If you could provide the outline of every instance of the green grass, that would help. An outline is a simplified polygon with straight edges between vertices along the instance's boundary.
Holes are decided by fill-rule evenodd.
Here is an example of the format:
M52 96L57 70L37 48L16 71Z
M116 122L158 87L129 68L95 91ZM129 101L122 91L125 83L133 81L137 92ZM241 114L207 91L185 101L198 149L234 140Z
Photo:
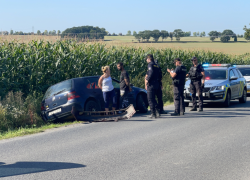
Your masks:
M83 122L75 121L73 122L68 122L57 124L52 124L44 125L38 128L37 127L29 128L21 128L14 130L10 130L6 132L2 133L0 133L0 140L5 139L13 138L14 137L23 136L25 135L38 133L43 132L46 130L56 128L63 127L63 126L65 127L70 125L82 123Z

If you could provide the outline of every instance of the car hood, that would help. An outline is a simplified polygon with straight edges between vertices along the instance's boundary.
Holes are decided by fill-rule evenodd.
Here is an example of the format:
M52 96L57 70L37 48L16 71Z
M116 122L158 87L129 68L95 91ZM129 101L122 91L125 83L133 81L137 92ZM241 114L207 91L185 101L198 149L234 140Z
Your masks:
M205 87L222 86L225 85L228 83L228 80L205 80ZM191 81L189 80L187 81L186 82L185 87L188 88L189 88L190 84Z

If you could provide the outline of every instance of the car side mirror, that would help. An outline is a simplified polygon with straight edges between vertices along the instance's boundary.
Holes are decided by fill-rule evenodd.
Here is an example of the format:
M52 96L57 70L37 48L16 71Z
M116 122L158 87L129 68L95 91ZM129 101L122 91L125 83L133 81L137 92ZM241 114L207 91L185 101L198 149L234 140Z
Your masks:
M131 84L129 85L133 87L135 85Z
M233 76L229 79L232 80L237 80L238 78L239 77Z

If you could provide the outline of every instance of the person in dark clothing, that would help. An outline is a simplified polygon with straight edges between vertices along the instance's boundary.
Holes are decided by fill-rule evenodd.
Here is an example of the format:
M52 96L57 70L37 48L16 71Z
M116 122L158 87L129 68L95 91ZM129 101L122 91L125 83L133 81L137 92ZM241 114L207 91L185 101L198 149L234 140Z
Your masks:
M160 114L167 114L166 110L165 112L163 108L162 92L163 87L162 84L162 71L159 64L157 60L155 60L155 62L159 67L159 81L160 87L158 89L156 93L156 95L158 102L158 107L157 107Z
M129 106L128 94L132 91L132 88L130 86L130 81L129 76L126 70L125 70L122 62L120 62L117 64L117 68L120 72L121 70L120 81L120 99L119 108L121 109L125 108Z
M192 60L193 65L190 69L189 72L186 76L190 78L191 80L190 86L190 90L192 95L192 99L193 107L189 110L192 111L197 111L197 107L196 96L197 93L199 100L199 107L198 112L203 111L203 104L202 89L204 88L205 76L204 69L201 64L198 64L198 61L196 57L193 57Z
M147 91L147 95L149 106L150 106L151 114L149 117L150 118L155 118L159 117L159 113L157 109L157 105L158 106L156 101L155 96L160 86L159 80L160 74L159 76L160 71L159 70L159 66L155 64L154 59L152 54L148 54L147 57L148 68L146 77L145 78L145 88Z
M184 91L185 80L187 71L186 67L182 65L181 59L177 58L174 60L174 63L176 67L175 71L173 72L172 73L170 69L167 69L167 70L170 74L173 80L174 90L174 98L175 112L170 116L177 116L184 115L185 110L184 97L183 93Z

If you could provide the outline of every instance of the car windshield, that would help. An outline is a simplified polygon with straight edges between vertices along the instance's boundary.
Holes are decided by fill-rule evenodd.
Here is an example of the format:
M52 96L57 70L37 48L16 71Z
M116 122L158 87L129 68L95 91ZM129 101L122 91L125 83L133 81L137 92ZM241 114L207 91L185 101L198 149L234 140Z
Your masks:
M212 69L206 70L205 68L205 79L208 80L214 80L227 79L227 71L225 70L210 70Z
M72 80L68 80L61 82L50 87L49 88L46 92L44 98L42 99L46 99L54 95L60 94L60 93L71 90L72 88Z
M250 76L250 68L238 68L243 76Z

